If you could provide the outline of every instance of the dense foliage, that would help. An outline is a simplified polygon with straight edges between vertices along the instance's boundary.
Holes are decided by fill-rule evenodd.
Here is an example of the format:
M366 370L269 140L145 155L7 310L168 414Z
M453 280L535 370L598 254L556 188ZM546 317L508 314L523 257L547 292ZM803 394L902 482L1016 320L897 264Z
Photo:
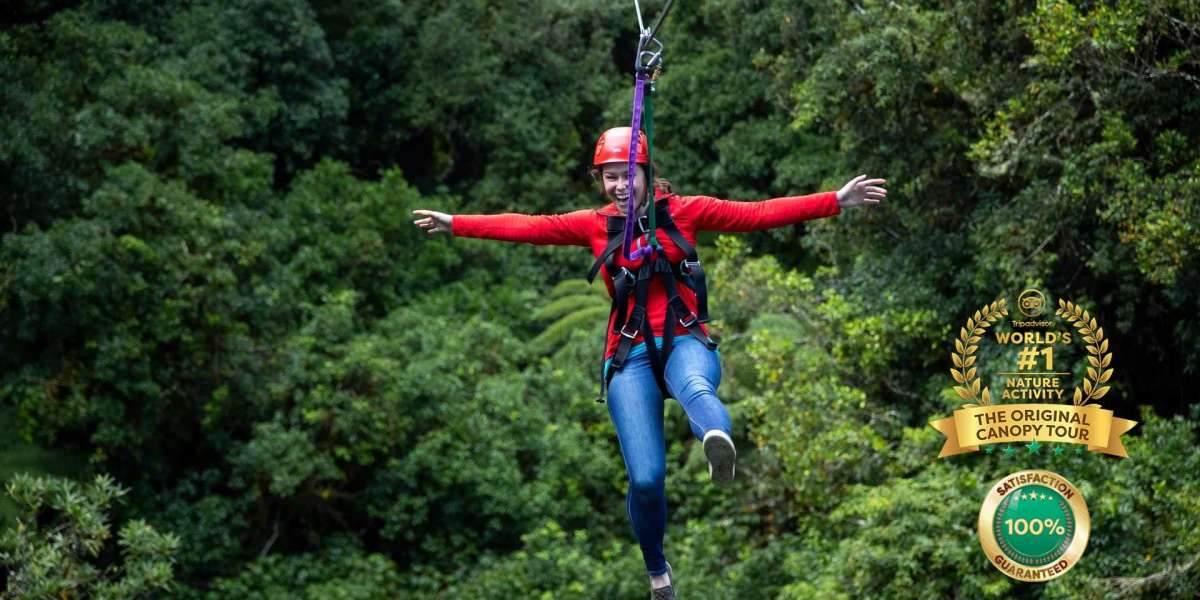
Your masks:
M9 597L364 598L638 598L647 592L641 559L625 514L623 464L606 408L593 402L604 300L575 282L591 262L585 251L428 237L410 224L410 210L560 212L599 203L586 164L596 132L628 119L635 22L631 5L561 0L398 2L32 0L15 3L0 34L0 389L0 473L8 483L0 569ZM740 451L737 485L714 490L678 404L668 404L668 553L684 598L1196 597L1200 576L1200 154L1200 6L1183 0L918 3L751 0L678 2L663 33L669 49L656 103L656 158L677 191L747 199L832 189L859 172L888 178L887 204L800 226L740 236L703 236L725 373L721 394L733 414ZM1087 305L1109 332L1118 372L1104 406L1141 423L1127 442L1130 457L970 455L935 461L941 438L926 422L960 406L945 369L952 331L984 303L1032 284ZM1055 469L1081 485L1094 519L1087 555L1067 576L1041 587L1015 583L987 564L973 530L987 483L1026 466Z

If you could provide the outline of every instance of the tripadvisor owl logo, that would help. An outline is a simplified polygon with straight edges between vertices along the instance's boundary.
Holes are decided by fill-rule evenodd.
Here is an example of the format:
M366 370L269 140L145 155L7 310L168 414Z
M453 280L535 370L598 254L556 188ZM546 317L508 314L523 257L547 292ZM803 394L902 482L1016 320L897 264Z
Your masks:
M1039 290L1033 289L1027 289L1022 292L1018 298L1018 306L1021 313L1030 318L1037 317L1045 313L1045 298Z
M978 533L982 547L990 562L1009 577L1030 582L1043 582L1059 577L1077 563L1086 548L1090 534L1090 515L1081 493L1072 483L1056 473L1042 470L1025 470L1007 476L993 484L981 507L978 519Z

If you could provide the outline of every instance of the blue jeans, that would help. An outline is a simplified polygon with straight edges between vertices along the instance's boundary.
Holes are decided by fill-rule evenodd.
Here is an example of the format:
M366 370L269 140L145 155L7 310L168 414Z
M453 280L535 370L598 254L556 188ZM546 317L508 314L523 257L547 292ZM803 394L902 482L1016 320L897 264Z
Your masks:
M627 361L622 369L614 374L608 389L608 409L615 426L628 476L627 512L641 549L648 575L661 575L667 571L663 548L667 516L665 488L664 400L653 375L648 355L642 354ZM721 375L719 356L691 335L675 337L674 347L665 369L666 388L685 410L693 434L701 441L706 432L717 428L732 437L730 416L716 394Z

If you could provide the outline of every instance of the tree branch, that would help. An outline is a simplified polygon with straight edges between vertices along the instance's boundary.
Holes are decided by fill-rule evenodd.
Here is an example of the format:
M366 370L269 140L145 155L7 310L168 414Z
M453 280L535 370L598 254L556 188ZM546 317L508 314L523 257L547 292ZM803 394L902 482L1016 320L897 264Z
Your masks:
M1102 581L1111 583L1118 588L1121 595L1140 590L1145 587L1152 585L1160 581L1188 571L1195 565L1200 556L1196 555L1183 565L1169 566L1163 570L1144 577L1116 577L1106 578Z

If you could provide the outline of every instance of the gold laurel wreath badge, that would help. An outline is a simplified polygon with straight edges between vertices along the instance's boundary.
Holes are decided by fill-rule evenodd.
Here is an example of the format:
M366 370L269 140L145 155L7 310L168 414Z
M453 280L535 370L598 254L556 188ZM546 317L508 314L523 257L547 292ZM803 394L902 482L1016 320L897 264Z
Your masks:
M1101 399L1109 390L1110 386L1104 384L1111 378L1114 368L1109 368L1112 358L1112 353L1108 351L1109 342L1104 337L1103 329L1089 313L1073 303L1059 298L1058 302L1059 306L1055 314L1065 319L1075 327L1082 336L1083 341L1087 343L1089 365L1082 390L1078 387L1074 388L1073 403L1079 406L1086 405L1089 401Z
M965 327L961 328L959 337L955 341L955 351L950 354L955 367L950 369L953 379L962 385L953 388L962 400L974 400L978 397L981 405L989 405L991 398L988 387L980 388L981 382L974 364L977 358L974 354L978 348L978 344L987 328L994 324L999 318L1007 315L1006 298L1001 298L975 312L974 317L969 317Z
M978 450L982 445L1036 440L1031 434L1014 433L981 436L979 426L981 415L1017 414L1036 404L991 404L991 394L987 387L981 387L981 378L977 372L977 347L987 330L1002 317L1008 316L1006 299L1002 297L976 312L961 329L951 356L954 366L950 371L958 385L954 387L956 394L965 401L977 400L980 404L966 403L951 416L930 421L930 425L947 438L937 456L941 458ZM1056 314L1071 324L1085 344L1089 365L1082 389L1075 387L1074 406L1067 410L1070 414L1088 416L1080 431L1086 431L1088 435L1073 433L1052 435L1053 441L1088 445L1088 450L1123 458L1128 455L1119 437L1137 425L1136 421L1114 417L1113 411L1102 409L1098 403L1088 404L1105 396L1111 388L1107 383L1113 375L1112 358L1104 331L1088 312L1071 302L1060 299Z

